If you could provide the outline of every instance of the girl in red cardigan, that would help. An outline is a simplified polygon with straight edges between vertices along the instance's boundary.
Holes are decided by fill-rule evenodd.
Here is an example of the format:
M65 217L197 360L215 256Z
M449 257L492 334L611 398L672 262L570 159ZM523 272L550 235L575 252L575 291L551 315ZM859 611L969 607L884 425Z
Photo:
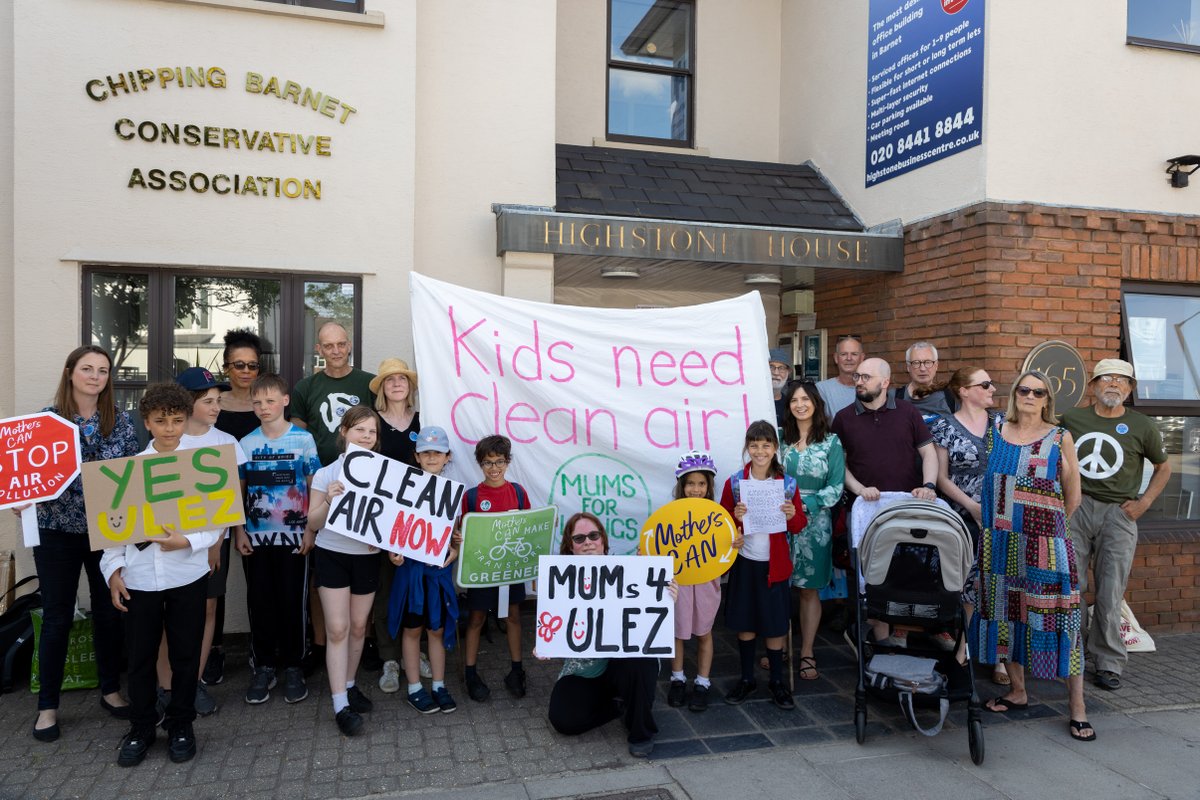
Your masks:
M742 678L725 696L725 702L736 705L743 702L755 691L754 666L757 635L764 636L770 671L769 689L774 703L784 710L795 709L794 700L782 677L783 649L791 615L789 580L793 568L786 534L801 532L808 523L802 505L793 502L797 491L794 480L785 474L777 460L778 440L775 425L760 419L747 429L743 454L750 462L725 482L720 502L739 524L739 534L734 543L741 551L729 572L726 590L726 624L737 633ZM742 535L741 526L748 509L741 496L740 485L742 480L783 480L785 501L780 508L787 520L786 529L768 534Z

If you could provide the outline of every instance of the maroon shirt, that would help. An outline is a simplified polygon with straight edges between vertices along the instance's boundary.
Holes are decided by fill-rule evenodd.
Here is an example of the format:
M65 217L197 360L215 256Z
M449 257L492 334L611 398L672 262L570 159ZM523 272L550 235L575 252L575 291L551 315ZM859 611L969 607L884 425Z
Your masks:
M866 409L859 400L838 412L832 424L832 431L839 436L845 452L846 467L862 485L885 491L910 492L923 484L919 447L932 442L932 436L919 411L909 402L895 399L889 391L887 403L876 410Z

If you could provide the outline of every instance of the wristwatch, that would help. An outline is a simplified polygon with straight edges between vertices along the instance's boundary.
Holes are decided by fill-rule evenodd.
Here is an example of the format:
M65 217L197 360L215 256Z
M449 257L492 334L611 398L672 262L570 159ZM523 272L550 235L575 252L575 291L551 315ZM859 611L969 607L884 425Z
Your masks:
M927 482L923 484L923 488L936 491L936 484L932 482Z

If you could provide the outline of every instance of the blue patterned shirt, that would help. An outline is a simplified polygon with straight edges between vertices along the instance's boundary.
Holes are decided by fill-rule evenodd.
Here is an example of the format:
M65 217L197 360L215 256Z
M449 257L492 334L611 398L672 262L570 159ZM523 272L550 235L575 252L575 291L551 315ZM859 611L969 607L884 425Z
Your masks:
M141 450L138 442L133 422L128 412L117 410L113 429L107 438L100 433L100 418L99 410L86 420L76 414L72 420L79 428L82 462L89 462L136 456ZM39 529L50 529L82 535L87 535L87 519L84 505L82 476L77 476L64 493L54 500L36 505ZM52 406L41 410L62 415Z

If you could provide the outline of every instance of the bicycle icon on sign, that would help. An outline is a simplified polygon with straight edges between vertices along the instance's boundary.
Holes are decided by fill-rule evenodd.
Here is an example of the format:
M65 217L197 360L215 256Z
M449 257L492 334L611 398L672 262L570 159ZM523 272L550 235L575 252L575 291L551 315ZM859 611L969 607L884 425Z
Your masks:
M509 556L521 559L528 559L533 553L533 545L526 541L514 541L506 537L504 541L489 550L488 556L491 561L500 561Z

